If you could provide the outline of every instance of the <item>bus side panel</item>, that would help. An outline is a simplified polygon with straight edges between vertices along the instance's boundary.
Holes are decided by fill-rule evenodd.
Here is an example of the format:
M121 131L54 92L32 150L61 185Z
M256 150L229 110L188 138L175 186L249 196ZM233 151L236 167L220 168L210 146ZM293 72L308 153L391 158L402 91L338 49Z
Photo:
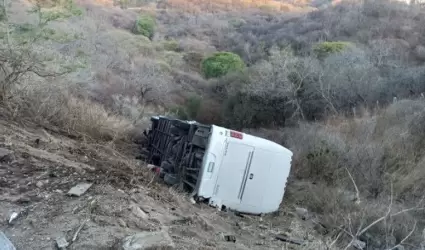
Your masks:
M278 210L279 206L282 201L285 191L287 180L290 173L291 165L292 154L287 152L282 153L274 155L273 160L271 160L271 165L270 172L268 180L268 187L264 189L268 191L264 193L263 201L263 206L266 211L272 212Z
M273 159L275 153L258 148L255 148L250 166L246 178L246 183L244 191L242 197L242 205L245 206L245 205L258 207L262 207L263 200L265 193L270 192L274 192L274 190L268 190L270 175L271 159Z
M224 156L223 160L220 167L219 174L216 187L216 192L215 196L219 197L223 202L224 205L229 204L239 204L240 202L241 194L243 186L243 181L246 174L246 170L249 163L250 157L254 149L252 146L234 142L229 142L226 150Z

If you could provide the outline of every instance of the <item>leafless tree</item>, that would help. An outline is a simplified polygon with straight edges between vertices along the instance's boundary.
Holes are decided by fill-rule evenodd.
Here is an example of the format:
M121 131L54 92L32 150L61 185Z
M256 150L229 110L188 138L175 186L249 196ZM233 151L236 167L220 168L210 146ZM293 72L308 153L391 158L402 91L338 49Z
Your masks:
M43 38L49 23L59 17L50 15L41 11L40 5L36 4L32 12L37 18L36 24L28 24L27 27L28 30L22 31L19 26L11 24L9 20L8 4L7 0L3 0L0 6L3 15L3 21L2 31L7 35L0 40L0 102L4 102L9 92L13 85L17 84L22 77L29 74L34 74L42 78L59 76L70 72L72 68L66 67L61 67L60 63L54 60L54 55L46 53L46 50L41 50L37 43Z

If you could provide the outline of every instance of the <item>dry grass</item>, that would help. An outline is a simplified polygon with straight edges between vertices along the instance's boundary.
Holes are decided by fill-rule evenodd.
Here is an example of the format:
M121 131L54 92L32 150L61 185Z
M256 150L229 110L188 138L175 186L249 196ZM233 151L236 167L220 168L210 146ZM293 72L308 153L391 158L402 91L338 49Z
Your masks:
M205 11L217 12L218 11L230 11L245 9L250 9L257 8L269 11L297 12L305 11L309 11L313 9L313 8L309 6L310 2L296 1L290 3L286 3L281 1L271 0L261 0L256 1L246 0L206 0L192 0L188 1L178 0L166 0L165 6L173 8L179 8L188 11L196 12Z
M131 121L123 117L111 114L101 104L95 103L85 98L77 98L75 94L70 91L72 89L67 86L56 85L53 83L36 82L35 84L22 85L15 89L13 94L13 98L9 100L9 106L13 112L13 117L28 118L42 125L56 126L63 131L71 135L75 135L79 137L94 140L117 140L128 139L129 134L134 127Z
M293 168L293 176L287 192L287 199L297 205L306 207L317 215L321 223L330 231L340 235L337 245L343 248L349 244L354 237L366 242L370 246L389 249L399 244L418 247L424 242L419 222L424 219L423 186L421 181L424 177L422 139L425 135L422 131L423 124L422 119L425 108L425 100L410 101L406 100L394 104L382 111L379 115L353 119L341 119L338 124L335 118L332 123L301 124L298 128L285 130L280 142L291 148L294 153Z

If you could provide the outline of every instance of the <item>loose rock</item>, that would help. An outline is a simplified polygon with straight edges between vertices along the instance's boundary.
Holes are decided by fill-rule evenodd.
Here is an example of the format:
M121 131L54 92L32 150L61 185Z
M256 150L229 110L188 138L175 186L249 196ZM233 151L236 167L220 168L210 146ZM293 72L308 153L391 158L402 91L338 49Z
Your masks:
M149 217L140 207L136 205L132 205L132 213L139 218L144 219L150 218Z
M38 181L36 184L37 187L40 188L44 186L42 185L44 185L42 181Z
M65 249L69 244L65 238L66 237L60 237L56 239L56 244L59 249Z
M118 222L120 225L121 226L125 228L126 226L127 228L127 225L125 221L123 219L119 218L118 221Z
M298 206L295 210L296 214L301 218L304 220L307 218L308 214L308 210L304 208L299 208Z
M19 213L15 212L13 212L10 217L9 220L9 224L11 224L19 215Z
M121 250L131 250L154 249L174 249L175 246L171 238L167 232L163 231L159 231L155 232L144 232L129 236L125 238L122 242L121 246Z
M12 159L11 155L12 157L13 152L7 149L1 148L0 149L0 162L6 162L11 160Z
M80 183L72 188L68 191L68 195L75 196L79 197L85 193L92 185L91 183Z

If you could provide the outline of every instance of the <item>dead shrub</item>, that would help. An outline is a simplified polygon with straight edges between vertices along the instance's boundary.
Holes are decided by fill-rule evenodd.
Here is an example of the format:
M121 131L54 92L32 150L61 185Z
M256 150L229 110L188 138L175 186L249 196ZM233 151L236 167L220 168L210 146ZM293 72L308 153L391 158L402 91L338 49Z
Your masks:
M203 100L197 113L196 120L202 123L207 124L211 124L218 125L222 124L222 120L221 113L222 109L221 108L221 104L211 99L205 99L207 100Z
M425 102L421 100L401 100L395 103L394 103L384 110L377 118L377 123L376 128L374 133L376 137L381 137L400 136L408 131L408 125L414 126L414 123L412 123L412 119L418 114L422 112L425 108Z
M26 85L16 90L17 93L11 101L16 112L15 114L34 121L42 125L52 126L56 126L66 133L87 139L100 140L113 140L128 139L128 133L132 131L133 126L130 121L122 117L111 114L100 104L94 103L87 99L80 99L73 96L68 89L48 83L39 83L36 85Z
M415 114L413 114L413 118L411 120L408 125L411 138L412 141L416 150L415 150L419 155L423 155L425 144L425 111L421 109L421 111Z
M424 178L422 140L424 136L422 122L423 100L396 102L376 116L351 119L335 119L325 125L301 123L297 128L288 128L283 130L283 140L294 153L292 173L292 179L288 187L286 198L295 204L307 208L319 217L318 221L337 239L338 247L345 248L356 238L366 243L368 248L390 249L400 244L404 246L420 247L423 242L418 222L423 219L423 186L420 180Z
M122 113L123 101L127 103L132 103L135 109L137 104L143 107L147 105L167 105L169 102L168 94L171 89L170 85L171 79L170 75L163 68L161 64L155 61L144 59L137 59L124 63L118 61L110 64L108 71L99 71L95 79L95 83L90 87L94 98L119 113Z

